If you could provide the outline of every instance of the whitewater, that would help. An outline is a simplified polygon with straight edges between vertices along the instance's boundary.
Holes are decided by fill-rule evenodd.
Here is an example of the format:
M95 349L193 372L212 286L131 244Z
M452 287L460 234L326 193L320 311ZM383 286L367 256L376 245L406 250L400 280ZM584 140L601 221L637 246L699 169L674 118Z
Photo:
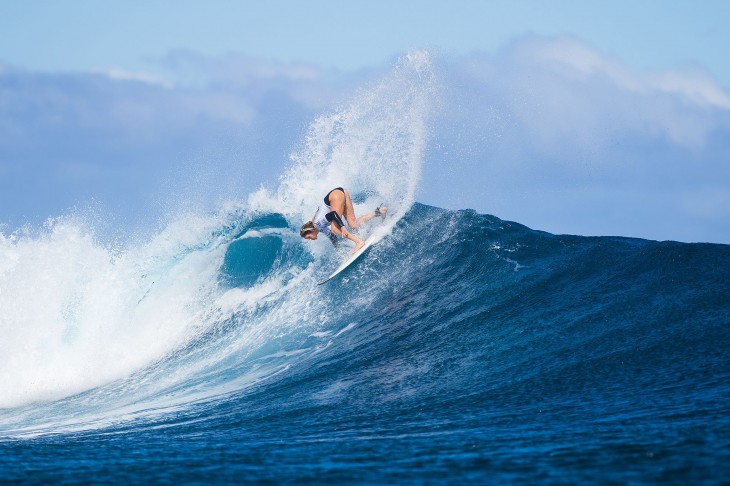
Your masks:
M523 482L720 483L730 481L730 350L730 246L619 238L554 235L469 210L454 211L419 204L416 200L439 84L427 52L413 52L399 61L391 74L354 94L348 105L314 119L275 188L263 188L214 212L177 214L151 236L112 242L99 233L93 219L77 213L49 219L45 226L0 235L0 478L27 483L223 482ZM322 196L337 185L349 188L358 215L386 202L389 218L357 230L363 237L376 230L387 235L354 266L328 285L317 285L350 251L299 238L298 227L311 217Z

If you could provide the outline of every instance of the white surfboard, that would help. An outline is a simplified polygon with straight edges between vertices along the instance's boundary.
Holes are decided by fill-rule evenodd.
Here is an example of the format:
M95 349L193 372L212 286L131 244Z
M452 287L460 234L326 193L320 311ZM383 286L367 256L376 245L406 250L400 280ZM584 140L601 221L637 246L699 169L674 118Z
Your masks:
M380 236L373 235L366 240L364 246L359 250L353 254L338 267L329 277L322 281L317 284L322 285L338 275L354 262L371 246L380 239Z

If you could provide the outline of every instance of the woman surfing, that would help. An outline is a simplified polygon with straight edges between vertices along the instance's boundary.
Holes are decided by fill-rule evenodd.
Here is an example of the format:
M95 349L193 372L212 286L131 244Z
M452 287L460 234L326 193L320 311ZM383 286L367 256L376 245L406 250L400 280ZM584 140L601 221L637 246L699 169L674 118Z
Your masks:
M313 218L301 227L300 234L304 239L316 240L320 232L329 237L331 242L336 245L339 237L349 239L356 244L353 254L362 248L365 243L356 235L347 230L343 221L343 216L351 229L357 229L361 224L379 216L385 218L388 209L381 206L357 219L354 212L354 208L348 191L341 187L337 187L329 192L324 198L324 204L319 206Z

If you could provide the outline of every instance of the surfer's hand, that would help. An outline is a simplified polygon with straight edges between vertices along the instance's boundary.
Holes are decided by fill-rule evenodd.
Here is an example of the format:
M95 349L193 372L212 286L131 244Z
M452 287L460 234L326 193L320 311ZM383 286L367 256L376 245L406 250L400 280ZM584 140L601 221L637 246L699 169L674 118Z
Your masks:
M341 233L343 238L347 238L348 237L348 233L346 229L343 226L341 229Z

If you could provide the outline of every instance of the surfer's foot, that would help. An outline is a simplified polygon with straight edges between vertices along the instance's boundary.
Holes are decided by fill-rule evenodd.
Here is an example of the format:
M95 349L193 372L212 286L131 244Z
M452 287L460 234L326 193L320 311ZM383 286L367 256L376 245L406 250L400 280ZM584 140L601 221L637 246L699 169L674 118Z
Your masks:
M356 253L365 246L365 242L363 241L359 241L361 242L356 243L355 249L352 251L352 255Z
M387 217L386 216L388 208L381 205L376 208L374 212L376 217L381 216L383 220Z

